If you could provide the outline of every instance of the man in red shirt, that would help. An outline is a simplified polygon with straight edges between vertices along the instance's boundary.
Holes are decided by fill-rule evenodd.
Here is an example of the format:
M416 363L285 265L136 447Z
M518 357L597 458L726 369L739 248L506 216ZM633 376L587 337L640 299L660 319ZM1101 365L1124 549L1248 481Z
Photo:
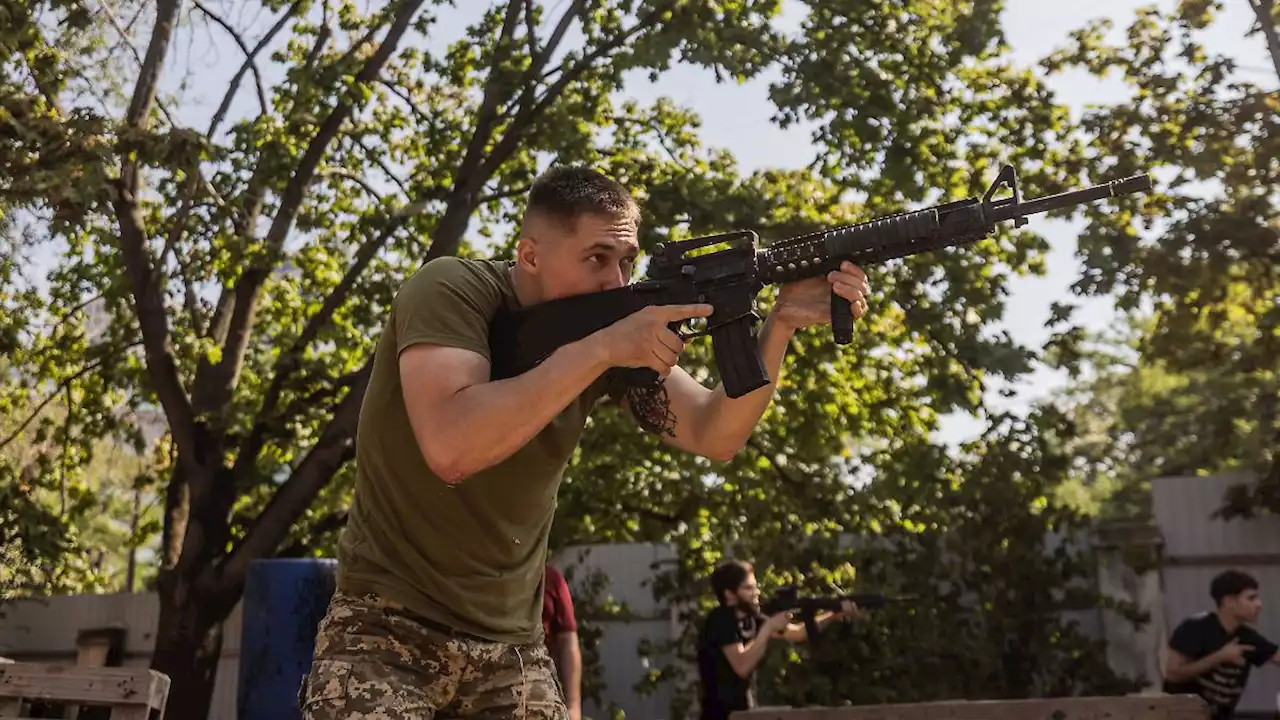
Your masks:
M548 564L545 569L543 622L547 644L557 669L571 720L581 720L581 687L582 663L572 598L566 580L560 572Z

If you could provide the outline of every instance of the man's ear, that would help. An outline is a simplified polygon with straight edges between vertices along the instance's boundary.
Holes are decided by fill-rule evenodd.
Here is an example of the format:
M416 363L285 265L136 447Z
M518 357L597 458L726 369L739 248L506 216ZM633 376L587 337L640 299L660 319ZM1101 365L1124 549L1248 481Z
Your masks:
M516 243L515 253L517 264L522 266L523 270L532 275L536 275L538 271L537 244L536 240L528 235L522 234Z

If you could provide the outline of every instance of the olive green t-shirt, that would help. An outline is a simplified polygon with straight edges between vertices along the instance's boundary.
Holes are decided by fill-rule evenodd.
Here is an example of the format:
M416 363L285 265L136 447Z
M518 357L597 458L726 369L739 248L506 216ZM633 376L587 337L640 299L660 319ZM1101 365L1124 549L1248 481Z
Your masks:
M604 375L522 448L502 462L449 487L429 469L418 447L406 413L398 369L398 354L418 342L463 348L489 358L488 324L500 306L518 307L507 262L448 257L429 262L408 280L393 301L389 321L380 339L361 412L356 441L356 489L346 528L339 541L338 587L347 592L374 592L428 619L486 639L505 642L542 642L542 587L549 535L563 472L579 440L591 408L607 390Z

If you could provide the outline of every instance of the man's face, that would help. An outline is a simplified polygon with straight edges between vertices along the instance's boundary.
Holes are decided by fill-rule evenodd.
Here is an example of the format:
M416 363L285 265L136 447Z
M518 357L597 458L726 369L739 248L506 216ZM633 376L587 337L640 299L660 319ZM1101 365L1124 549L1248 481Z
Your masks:
M631 223L605 216L586 214L579 216L574 227L564 227L559 223L540 218L528 224L518 252L521 265L534 280L540 301L615 289L630 282L638 250L636 227Z
M1224 598L1225 609L1238 620L1251 623L1256 621L1261 611L1262 603L1259 592L1254 589L1249 589L1237 595Z
M747 613L754 613L759 612L760 606L759 600L760 596L759 589L754 574L748 573L742 584L730 594L736 608Z

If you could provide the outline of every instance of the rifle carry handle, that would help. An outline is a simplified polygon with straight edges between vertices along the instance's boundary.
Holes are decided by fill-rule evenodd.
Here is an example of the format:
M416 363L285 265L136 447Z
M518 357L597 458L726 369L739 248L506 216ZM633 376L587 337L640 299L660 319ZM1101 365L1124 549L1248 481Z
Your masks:
M852 305L848 300L832 292L831 297L831 325L835 343L839 345L847 345L852 342L854 326L854 319L852 315Z

